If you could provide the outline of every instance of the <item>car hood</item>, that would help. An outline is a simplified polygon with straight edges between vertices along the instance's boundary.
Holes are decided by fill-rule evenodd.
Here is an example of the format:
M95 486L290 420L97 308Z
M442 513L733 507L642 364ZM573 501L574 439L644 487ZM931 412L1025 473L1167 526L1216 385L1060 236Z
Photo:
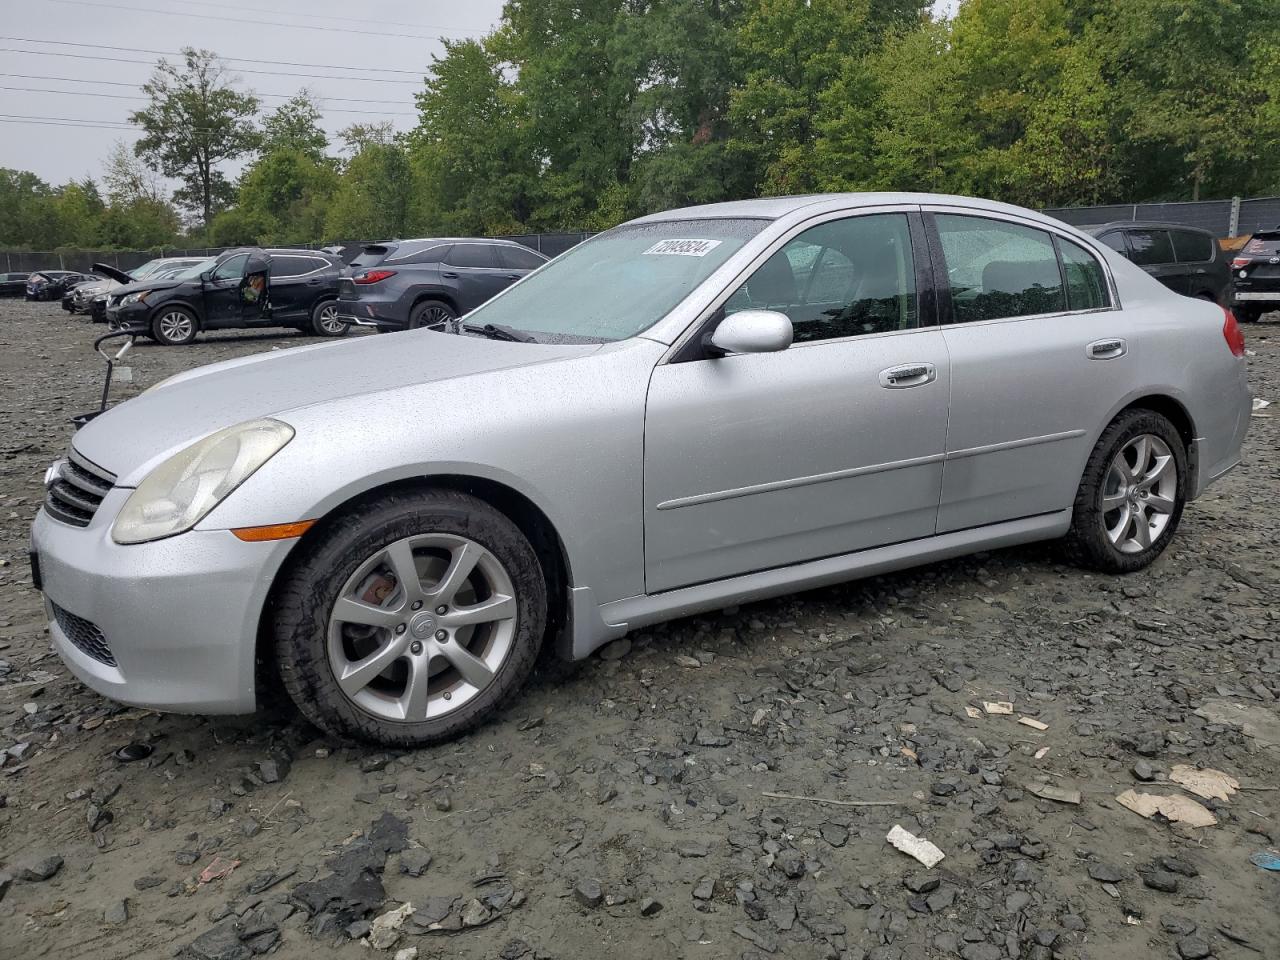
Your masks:
M78 284L72 289L76 292L82 295L95 295L106 292L120 286L119 282L113 279L101 279Z
M101 263L94 263L91 268L92 272L96 273L122 284L129 284L134 282L134 278L127 273L109 265Z
M169 290L182 285L185 281L169 279L171 280L137 281L131 281L115 289L113 293L123 295L136 292Z
M74 446L85 458L117 475L119 486L133 487L168 456L218 429L261 417L274 416L288 422L289 411L359 395L374 396L397 389L524 366L539 365L599 351L600 344L556 345L513 343L422 331L410 331L270 352L205 366L177 375L96 418L75 435ZM145 355L134 354L130 361L145 370ZM369 416L376 417L377 406L371 402ZM424 396L423 409L431 407Z

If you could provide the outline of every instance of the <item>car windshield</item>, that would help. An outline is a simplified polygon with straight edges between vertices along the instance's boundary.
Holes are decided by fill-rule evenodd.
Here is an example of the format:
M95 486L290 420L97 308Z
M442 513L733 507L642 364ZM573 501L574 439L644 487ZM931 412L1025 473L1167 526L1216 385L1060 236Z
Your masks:
M654 325L769 222L761 219L705 219L664 221L620 226L578 245L467 317L468 325L508 327L531 334L540 342L606 342L630 338Z

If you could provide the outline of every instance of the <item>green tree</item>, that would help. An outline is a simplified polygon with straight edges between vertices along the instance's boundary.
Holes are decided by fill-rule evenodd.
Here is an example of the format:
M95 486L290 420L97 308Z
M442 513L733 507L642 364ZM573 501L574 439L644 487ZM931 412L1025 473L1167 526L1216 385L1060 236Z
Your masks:
M135 144L135 151L152 168L183 183L174 198L183 208L199 212L206 229L216 211L228 203L234 191L218 165L236 159L255 149L259 136L252 122L260 103L255 96L237 91L221 60L213 52L186 47L182 50L183 64L178 67L161 58L151 78L142 88L151 101L147 107L131 114L130 120L141 127L145 135Z
M322 157L318 159L305 150L279 146L264 154L247 170L240 181L236 211L241 219L236 223L256 225L257 230L253 240L262 244L292 244L316 242L324 236L324 221L329 202L338 187L338 176L331 163Z
M387 143L369 142L348 163L326 217L326 233L330 239L357 240L374 240L405 236L409 232L411 208L410 197L413 185L413 174L407 151L400 142Z
M52 239L57 246L70 245L82 247L92 247L97 241L100 225L105 206L94 181L86 177L83 181L67 183L55 191L50 204Z
M51 241L48 217L53 191L47 183L29 171L0 168L0 242L10 246L47 249L57 244Z
M524 100L512 84L505 79L497 59L479 42L445 42L445 55L435 59L423 91L416 96L421 120L409 139L416 186L414 220L433 233L507 233L520 231L530 216L538 176L527 134L528 120Z
M282 104L264 118L260 148L265 153L284 149L301 153L318 163L325 161L329 138L320 126L321 112L317 103L309 91L304 89Z

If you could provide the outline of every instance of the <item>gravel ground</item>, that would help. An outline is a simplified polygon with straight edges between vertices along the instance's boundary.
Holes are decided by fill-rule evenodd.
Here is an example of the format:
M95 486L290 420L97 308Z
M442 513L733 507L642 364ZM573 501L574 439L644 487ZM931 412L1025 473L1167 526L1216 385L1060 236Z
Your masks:
M863 960L1280 957L1280 876L1249 861L1280 843L1280 556L1278 419L1256 415L1243 465L1187 511L1173 547L1149 570L1120 580L1063 566L1050 545L1003 551L680 621L621 640L581 666L544 660L529 688L499 720L447 747L390 754L326 740L285 705L233 721L158 715L114 705L78 685L52 652L26 566L25 543L45 467L67 448L70 414L92 407L102 368L88 347L96 328L49 305L0 302L0 381L6 413L0 442L0 957L82 958L377 957L361 941L376 916L413 904L372 927L372 939L402 959L417 958L783 957ZM1241 784L1229 800L1203 800L1218 822L1199 829L1140 816L1115 801L1124 790L1191 798L1169 779L1179 764L1220 769ZM224 334L178 350L140 344L131 360L138 383L119 389L121 397L195 364L313 342L297 334ZM1248 328L1254 393L1280 401L1280 324ZM938 845L946 857L930 870L885 842L895 824ZM147 759L122 763L114 751L133 742L153 748ZM1046 788L1080 792L1079 804L1041 797ZM1012 714L987 714L986 701L1012 703Z

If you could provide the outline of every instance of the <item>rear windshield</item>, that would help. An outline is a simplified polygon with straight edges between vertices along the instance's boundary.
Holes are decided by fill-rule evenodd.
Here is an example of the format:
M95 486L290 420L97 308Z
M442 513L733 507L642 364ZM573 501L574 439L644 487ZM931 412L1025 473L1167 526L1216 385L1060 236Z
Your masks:
M371 246L366 248L350 262L350 266L354 268L365 268L378 265L388 256L389 248L382 246Z
M1280 236L1267 236L1263 237L1256 237L1249 242L1244 249L1244 254L1273 256L1280 253Z

